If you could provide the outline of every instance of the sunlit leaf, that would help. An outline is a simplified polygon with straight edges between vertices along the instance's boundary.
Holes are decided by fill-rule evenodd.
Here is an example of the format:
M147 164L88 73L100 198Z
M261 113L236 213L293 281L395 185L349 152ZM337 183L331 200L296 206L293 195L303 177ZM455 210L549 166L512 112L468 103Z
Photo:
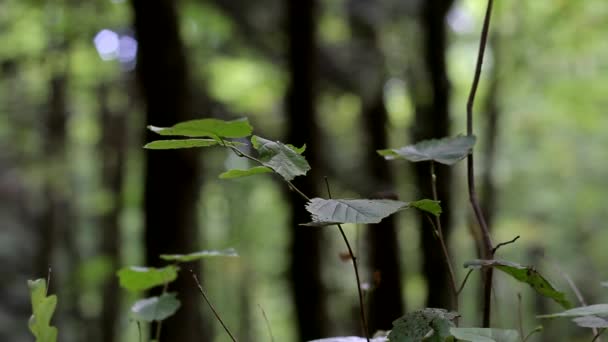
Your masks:
M450 333L459 340L473 342L519 342L520 338L519 333L515 330L484 328L458 328L452 327L450 329Z
M145 290L174 281L177 278L178 266L170 265L162 268L144 267L133 266L121 268L117 273L120 282L120 286L131 291L141 291Z
M404 159L412 162L431 161L435 161L443 164L450 165L454 164L467 156L470 152L474 145L476 140L475 136L457 136L440 139L434 139L426 140L410 145L396 149L390 149L378 150L377 152L387 160Z
M409 202L409 206L429 213L433 215L438 216L442 213L442 209L440 205L440 201L438 201L427 199L423 199L417 201Z
M148 126L149 129L161 135L170 136L205 137L210 137L215 139L222 138L242 138L251 135L253 129L246 118L229 121L208 118L210 119L200 119L187 121L179 123L171 127L162 127Z
M224 179L228 179L244 177L255 175L257 174L273 172L271 168L264 166L257 166L252 168L244 170L239 169L235 169L229 170L219 175L219 178Z
M174 149L193 148L214 146L218 144L217 140L211 139L181 139L177 140L159 140L151 142L145 145L144 148L149 149L155 149L159 150Z
M499 260L473 260L465 263L465 267L475 268L486 267L493 267L506 273L521 282L527 283L538 293L544 296L552 299L566 309L572 307L571 303L566 298L564 293L557 290L541 275L532 267L526 266L511 262Z
M608 304L596 304L582 307L578 307L574 308L558 313L545 315L540 315L536 317L540 318L545 318L568 317L578 317L592 315L608 315Z
M254 135L251 139L253 147L259 152L259 160L266 166L270 168L287 180L291 180L297 176L305 175L310 170L310 166L304 157L298 153L301 150L295 150L280 142L271 141Z
M135 320L144 322L161 321L173 315L177 311L181 304L177 298L175 293L165 293L160 296L151 297L139 300L132 305L131 310L131 315Z
M450 337L449 328L455 326L452 322L455 318L459 316L457 312L449 312L443 309L427 308L415 311L407 314L398 319L393 322L393 328L388 336L390 342L418 342L423 340L436 342L443 341Z
M207 250L186 254L181 254L165 255L167 254L159 255L161 259L169 261L184 262L189 262L202 259L218 257L239 257L238 253L232 248L224 250Z
M378 223L384 218L400 210L408 207L408 203L399 201L382 199L332 199L312 198L306 206L307 211L312 214L312 222L306 225L321 226L330 225L338 223L356 223L363 224Z
M29 279L28 284L30 294L32 309L32 314L29 319L28 326L30 330L35 337L37 342L56 342L58 333L57 328L50 326L50 322L56 308L57 303L57 299L56 295L47 296L46 279L38 279L33 281Z

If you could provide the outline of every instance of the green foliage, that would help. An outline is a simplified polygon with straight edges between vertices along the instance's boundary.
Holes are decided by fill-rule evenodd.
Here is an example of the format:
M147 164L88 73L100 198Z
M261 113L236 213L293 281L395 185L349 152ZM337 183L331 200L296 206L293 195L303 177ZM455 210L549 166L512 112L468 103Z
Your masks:
M412 207L422 211L427 212L435 216L439 216L442 212L441 206L440 205L440 201L437 201L429 199L424 199L416 201L410 202L409 203L409 207Z
M47 296L47 288L45 279L38 279L33 281L29 279L28 284L30 293L32 308L32 314L29 320L29 329L35 337L37 342L57 342L58 329L49 325L57 304L57 296L55 295Z
M476 140L475 136L457 136L447 138L426 140L410 145L396 149L390 149L378 150L377 152L387 160L404 159L412 162L433 161L448 165L454 164L467 156L471 152Z
M539 318L549 318L570 317L574 317L573 320L578 326L586 328L608 328L608 320L604 317L608 315L608 304L597 304L570 309L559 313L536 316Z
M308 341L311 342L365 342L368 340L367 339L363 337L349 336L347 337L335 337L319 339ZM369 341L372 342L386 342L389 340L385 337L376 337L374 338L370 338Z
M305 175L310 170L310 166L304 157L300 154L304 151L305 147L298 149L290 145L286 145L280 142L271 141L254 135L251 139L253 147L259 152L259 159L263 165L270 168L282 176L285 180L289 181L293 179L297 176Z
M229 179L245 177L265 173L270 173L274 171L270 168L265 166L257 166L252 168L244 170L239 169L235 169L229 170L219 175L219 179Z
M382 199L332 199L312 198L306 206L307 211L312 214L312 222L307 224L313 226L322 226L345 223L367 224L378 223L384 218L398 211L408 207L408 203L399 201Z
M176 297L176 293L164 293L161 295L147 298L139 300L132 305L131 310L131 314L132 318L138 321L148 322L157 321L161 321L173 315L178 310L181 305L180 301Z
M455 312L450 312L444 309L426 308L406 314L393 322L393 328L388 336L389 341L394 342L418 342L423 340L427 341L442 342L451 336L449 329L455 325L451 322L460 315Z
M459 340L474 342L516 342L520 341L519 333L515 330L514 330L483 328L457 328L453 327L449 330L452 336Z
M161 259L169 261L182 262L182 263L194 261L202 259L217 257L239 257L238 253L232 248L224 250L207 250L186 254L160 255Z
M567 300L564 293L557 290L550 284L548 280L538 273L533 267L525 266L513 262L498 260L473 260L465 263L465 267L475 268L488 267L493 267L503 272L508 274L519 281L526 283L532 287L536 292L555 301L565 308L571 308L572 304Z
M249 136L252 132L252 128L247 119L242 119L227 121L216 119L197 119L178 123L171 127L166 128L153 126L148 126L149 129L161 135L168 136L204 137L210 137L218 141L222 138L241 138Z
M134 292L147 290L154 287L172 282L177 278L178 266L171 265L161 268L131 266L120 269L117 273L120 282L120 286L130 291L134 291Z
M145 145L144 148L149 149L160 149L158 150L172 149L193 148L214 146L218 144L217 140L211 139L178 139L174 140L159 140L151 142Z

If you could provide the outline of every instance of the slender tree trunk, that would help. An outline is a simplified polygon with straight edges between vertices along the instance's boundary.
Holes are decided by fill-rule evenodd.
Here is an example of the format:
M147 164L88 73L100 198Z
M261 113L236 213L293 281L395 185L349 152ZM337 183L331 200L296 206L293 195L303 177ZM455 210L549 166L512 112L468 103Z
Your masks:
M420 63L422 73L414 75L416 79L413 99L415 106L415 122L412 128L412 137L414 142L431 138L441 138L449 135L449 103L450 87L446 67L446 16L452 3L452 0L428 0L422 2L420 11L422 35L422 55ZM420 217L421 239L423 257L423 272L427 281L427 295L426 306L431 307L449 307L451 293L447 267L441 253L437 253L440 245L433 233L433 229L426 217ZM452 228L450 191L452 180L450 168L439 164L436 169L437 179L437 193L443 209L441 217L444 236L447 243ZM428 163L414 163L415 175L421 198L432 198L430 171Z
M188 77L188 68L184 50L179 34L179 28L175 0L131 0L135 18L135 28L139 46L137 70L140 86L146 109L146 123L161 126L168 126L180 121L194 118L190 109L191 89ZM174 151L154 151L146 153L144 208L146 258L147 265L159 266L159 253L187 253L197 249L199 235L195 209L199 198L201 170L196 152L185 150ZM180 293L181 307L175 315L163 323L161 340L186 342L206 340L210 332L201 325L200 298L190 276L182 274L175 283L171 284L170 290ZM147 131L146 141L159 138Z
M287 127L287 141L297 146L307 143L306 156L312 168L307 176L297 178L294 183L309 196L317 195L317 189L323 169L320 156L319 138L320 134L316 123L315 98L316 69L315 54L316 49L315 26L316 0L307 0L297 1L287 0L288 57L290 78L290 84L287 95L288 122ZM328 321L326 302L321 275L321 237L323 230L299 227L298 224L309 221L310 217L305 210L305 201L291 190L288 195L292 214L291 221L292 236L291 249L292 256L290 270L292 287L297 317L299 341L306 341L322 337L326 334Z

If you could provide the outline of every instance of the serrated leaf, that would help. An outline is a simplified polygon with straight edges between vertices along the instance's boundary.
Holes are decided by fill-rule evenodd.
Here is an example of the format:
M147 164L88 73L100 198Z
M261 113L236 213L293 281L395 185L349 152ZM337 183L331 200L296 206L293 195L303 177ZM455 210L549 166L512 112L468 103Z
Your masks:
M305 175L310 170L310 166L304 157L298 153L298 150L295 150L280 142L268 140L254 135L251 139L253 147L259 152L259 160L266 166L270 168L280 175L286 180L290 181L297 176Z
M440 201L437 201L429 199L424 199L416 201L410 202L409 201L409 206L429 213L433 215L438 216L442 213L442 209L440 205Z
M184 262L189 262L193 261L207 258L220 257L237 257L239 256L235 249L230 248L225 250L207 250L186 254L181 254L165 255L167 254L159 255L161 259L169 261Z
M340 223L350 223L365 224L378 223L384 218L400 210L408 207L408 203L399 201L382 199L332 199L312 198L306 206L307 211L312 215L312 222L306 225L321 226L330 225Z
M244 177L255 175L257 174L273 172L271 168L264 166L257 166L246 170L236 169L229 170L219 175L219 179L228 179Z
M446 336L446 326L450 327L454 326L452 322L459 315L455 312L449 312L443 309L430 308L426 308L406 314L393 322L393 328L388 336L389 341L394 342L419 342L426 338L426 341L443 341L450 336L448 331Z
M365 342L368 340L367 339L363 337L349 336L347 337L335 337L319 339L308 341L311 342ZM389 340L385 337L378 337L376 338L370 338L369 341L372 342L386 342Z
M218 144L217 140L211 139L180 139L178 140L159 140L151 142L145 145L144 148L148 149L161 150L174 149L193 148L214 146Z
M484 267L493 267L502 271L503 272L508 274L519 281L526 283L532 287L535 291L541 295L552 299L563 307L567 309L572 307L572 305L566 298L565 294L555 289L550 282L537 272L533 267L525 266L512 262L500 260L481 260L477 259L465 263L465 267L477 268Z
M151 297L139 300L132 305L131 310L131 315L135 320L144 322L161 321L173 315L179 308L181 304L179 300L176 297L176 293L166 293L159 296Z
M410 145L396 149L390 149L378 150L377 152L387 160L404 159L412 162L431 161L435 161L443 164L450 165L454 164L467 156L470 152L474 145L476 140L475 136L458 136L446 138L426 140Z
M119 278L120 286L130 291L142 291L174 281L177 278L178 266L170 265L162 268L142 267L135 266L125 267L116 272Z
M50 322L56 308L57 302L57 295L46 296L47 288L45 279L38 279L33 281L29 280L28 285L30 292L32 311L28 324L30 330L36 339L36 342L56 342L58 333L57 328L50 326Z
M502 329L484 328L458 328L452 327L449 332L458 340L474 342L519 342L520 338L519 333L515 330Z
M246 118L229 121L208 118L210 119L200 119L181 122L171 127L164 127L148 126L149 129L161 135L170 136L205 137L210 137L219 140L219 138L242 138L251 135L253 129Z
M578 317L592 315L608 315L608 304L596 304L582 307L578 307L574 308L558 313L545 315L540 315L536 318L545 318L568 317Z

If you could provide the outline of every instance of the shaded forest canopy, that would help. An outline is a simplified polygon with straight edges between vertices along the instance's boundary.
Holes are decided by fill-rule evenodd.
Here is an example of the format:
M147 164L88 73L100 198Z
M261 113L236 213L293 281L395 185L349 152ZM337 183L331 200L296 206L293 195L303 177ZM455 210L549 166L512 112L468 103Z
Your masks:
M268 341L268 324L276 341L302 341L345 334L362 336L359 300L351 258L336 227L316 228L298 226L311 220L306 201L275 175L262 174L240 179L218 179L225 170L252 168L254 162L222 148L159 151L141 148L159 136L145 126L167 127L191 119L231 120L246 117L258 136L307 148L303 154L312 169L292 182L308 196L328 199L326 178L334 198L412 201L433 198L429 164L385 160L375 151L413 144L421 140L466 134L466 103L473 75L486 1L308 0L304 1L184 0L105 0L52 2L5 0L0 5L0 197L0 258L8 274L0 285L0 341L31 341L27 322L32 310L26 280L50 277L49 294L57 294L58 305L51 325L59 327L59 341L138 341L138 327L129 312L136 299L160 294L120 290L117 270L133 265L157 267L168 265L158 255L233 248L241 257L208 259L181 265L180 277L168 288L182 301L179 311L162 325L162 341L229 341L228 337L203 300L189 270L196 272L207 294L239 341ZM498 263L490 266L510 272L495 274L492 327L518 330L520 317L527 333L541 323L545 330L528 341L591 341L592 333L571 322L537 320L536 315L561 311L560 302L535 295L534 288L513 281L520 270L542 274L577 307L579 294L588 304L605 302L606 259L603 196L607 189L604 152L608 137L605 112L608 6L602 0L579 1L496 2L475 108L475 170L479 197L495 244L521 236L513 245L501 247L496 256L534 269ZM394 319L426 307L454 308L449 273L435 231L436 223L420 211L405 210L381 222L342 225L357 257L369 332L392 329ZM478 226L468 201L465 161L451 166L436 165L436 191L442 210L440 223L458 281L468 274L462 263L481 257ZM479 272L473 272L459 299L460 326L481 326L482 287ZM260 152L247 136L225 136L246 153L257 157ZM156 333L155 326L141 325L145 337ZM531 282L542 283L533 273Z

